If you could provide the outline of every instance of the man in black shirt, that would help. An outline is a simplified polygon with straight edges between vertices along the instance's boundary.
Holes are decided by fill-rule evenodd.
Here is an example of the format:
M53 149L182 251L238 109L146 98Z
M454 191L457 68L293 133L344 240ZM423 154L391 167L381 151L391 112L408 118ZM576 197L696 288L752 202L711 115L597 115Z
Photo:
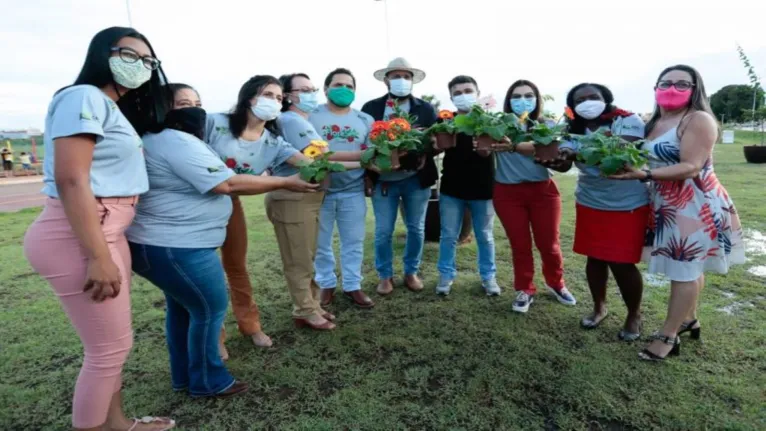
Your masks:
M436 290L439 295L448 295L457 273L455 258L457 244L465 211L470 210L478 249L478 265L484 291L491 296L499 295L501 290L496 281L495 251L493 233L494 210L492 200L492 193L494 181L494 160L490 152L479 152L474 149L472 137L464 134L458 134L456 138L456 146L445 151L439 201L441 224L440 248L438 266L440 277ZM472 77L460 75L454 78L448 85L452 101L460 113L467 113L478 102L479 90L476 82Z

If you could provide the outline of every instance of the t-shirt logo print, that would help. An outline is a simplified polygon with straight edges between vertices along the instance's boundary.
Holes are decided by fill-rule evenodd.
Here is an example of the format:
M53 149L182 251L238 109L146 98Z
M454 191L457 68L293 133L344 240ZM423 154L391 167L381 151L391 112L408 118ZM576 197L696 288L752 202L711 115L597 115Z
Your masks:
M360 137L356 130L346 126L342 129L337 125L326 126L328 125L322 127L322 134L328 142L336 138L341 139L346 139L350 144Z

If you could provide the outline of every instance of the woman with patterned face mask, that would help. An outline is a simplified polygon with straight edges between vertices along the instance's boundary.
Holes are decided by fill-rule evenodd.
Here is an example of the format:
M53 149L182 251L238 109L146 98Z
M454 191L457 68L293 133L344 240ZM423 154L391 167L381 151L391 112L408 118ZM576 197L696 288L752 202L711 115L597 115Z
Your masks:
M581 324L584 329L593 329L599 326L607 315L606 300L606 289L610 271L614 277L628 312L624 326L617 336L624 341L635 341L640 337L641 323L640 311L643 287L643 278L636 265L640 261L650 214L648 188L639 181L620 181L604 177L598 168L585 165L578 161L577 166L580 171L576 192L576 218L574 248L575 253L587 256L586 274L594 305L593 312L582 319ZM569 132L580 135L589 134L602 129L628 141L634 141L644 138L644 124L638 115L620 109L613 105L614 97L609 89L599 84L585 83L575 86L567 95L567 106L575 113L569 120ZM549 165L554 169L564 172L570 168L581 146L576 142L564 142L560 148L560 160Z
M49 106L45 129L44 192L48 197L43 212L27 231L24 242L25 253L32 267L48 280L84 345L85 355L74 392L71 421L75 430L129 430L142 431L167 430L175 426L171 419L149 417L139 420L128 420L122 410L121 371L133 343L130 302L131 258L124 232L133 219L138 196L149 190L149 185L140 135L164 119L170 98L162 82L166 81L158 59L146 37L131 28L111 27L96 34L90 44L84 64L74 84L58 91Z
M172 387L176 391L186 391L196 397L224 397L244 392L248 387L246 383L237 381L226 369L219 354L219 337L228 305L227 290L223 267L216 251L224 242L232 206L230 196L261 194L279 188L287 188L301 192L314 191L314 186L295 177L277 178L234 173L202 140L206 124L206 115L197 92L187 84L171 84L174 94L174 109L168 113L164 122L143 137L150 189L142 198L136 209L136 218L127 232L133 259L133 270L162 290L166 298L166 333L170 362Z
M511 309L516 312L526 313L533 302L537 289L533 282L534 274L533 239L540 253L546 289L564 305L576 305L576 300L566 287L563 276L563 258L560 247L559 228L561 213L561 200L558 188L547 168L535 162L533 157L521 153L517 152L499 152L496 156L495 184L493 194L494 206L511 245L514 274L514 288L517 293ZM513 83L508 89L503 106L504 112L522 116L526 114L530 122L541 120L543 101L538 87L530 81L520 80Z

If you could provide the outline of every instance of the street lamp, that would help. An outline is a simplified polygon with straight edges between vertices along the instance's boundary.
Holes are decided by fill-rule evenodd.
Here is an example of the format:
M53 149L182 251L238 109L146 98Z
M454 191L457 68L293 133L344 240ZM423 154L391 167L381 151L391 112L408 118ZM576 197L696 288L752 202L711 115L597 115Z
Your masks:
M390 33L389 26L388 13L387 0L373 0L376 2L382 2L384 5L384 13L385 27L386 43L386 47L388 58L391 54Z

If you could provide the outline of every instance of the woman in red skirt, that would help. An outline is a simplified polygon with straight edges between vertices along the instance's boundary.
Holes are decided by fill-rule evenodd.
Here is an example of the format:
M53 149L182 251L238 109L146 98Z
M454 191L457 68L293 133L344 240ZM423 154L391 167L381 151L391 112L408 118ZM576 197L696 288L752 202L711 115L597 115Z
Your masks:
M578 163L577 167L580 171L576 192L576 220L574 252L587 256L586 275L594 303L593 313L582 319L582 326L587 329L597 328L607 315L606 300L606 290L610 270L615 279L628 310L628 314L623 328L619 333L619 338L626 341L634 341L640 337L641 318L640 313L643 285L642 275L635 265L640 261L648 222L650 215L648 190L645 184L638 181L619 181L604 177L597 168ZM644 137L644 122L636 115L613 106L613 96L610 90L602 85L586 83L575 87L567 94L567 106L574 112L569 121L569 131L574 134L587 135L602 128L631 142ZM580 145L574 142L568 142L561 145L559 161L549 165L554 169L564 171L570 169Z

